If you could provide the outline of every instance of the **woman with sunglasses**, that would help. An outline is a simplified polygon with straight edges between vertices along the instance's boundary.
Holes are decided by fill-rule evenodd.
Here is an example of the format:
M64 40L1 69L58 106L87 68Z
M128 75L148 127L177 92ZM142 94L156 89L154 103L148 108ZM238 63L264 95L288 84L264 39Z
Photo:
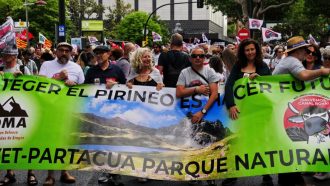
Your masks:
M237 61L233 67L230 73L229 77L226 82L225 89L225 96L224 98L226 106L229 111L230 118L234 120L238 119L239 114L240 112L234 101L233 86L234 88L235 81L241 78L246 77L253 79L258 76L269 75L271 74L270 70L267 65L263 60L261 48L259 44L255 40L247 39L242 41L238 47L237 56ZM267 175L263 175L263 181L262 185L268 186L273 185L271 176ZM230 178L226 179L222 182L222 186L234 185L238 178Z
M306 51L307 54L305 60L302 62L304 66L307 70L313 70L320 69L322 65L321 54L321 53L318 46L314 44L313 44L307 48Z

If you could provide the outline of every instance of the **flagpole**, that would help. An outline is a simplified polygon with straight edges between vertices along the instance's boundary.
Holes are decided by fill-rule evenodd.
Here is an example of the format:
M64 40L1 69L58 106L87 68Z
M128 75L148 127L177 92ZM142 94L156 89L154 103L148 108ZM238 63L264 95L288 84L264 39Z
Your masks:
M29 48L29 39L28 38L29 28L28 13L28 5L27 0L25 0L25 5L24 3L25 7L26 19L26 41L27 43L26 48Z
M38 6L43 6L47 4L45 1L41 0L37 0L37 2L33 3L29 3L27 2L29 1L25 0L25 3L23 5L25 6L26 22L26 41L27 43L26 48L29 48L29 44L30 46L28 35L29 37L29 26L28 11L28 6L30 5L34 5L34 4Z

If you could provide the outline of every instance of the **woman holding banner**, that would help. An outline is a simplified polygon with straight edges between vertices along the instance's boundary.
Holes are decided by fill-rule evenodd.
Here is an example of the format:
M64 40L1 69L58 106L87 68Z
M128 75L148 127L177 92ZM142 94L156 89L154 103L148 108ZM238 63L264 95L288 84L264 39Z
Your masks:
M157 90L161 90L164 85L162 81L162 77L158 69L154 67L152 60L153 58L151 51L147 48L137 48L131 55L130 59L131 65L131 69L127 79L128 80L126 84L128 88L132 88L133 85L148 86L155 86ZM143 183L148 181L147 178L138 178L138 182L139 182Z
M233 67L225 86L225 95L224 99L228 110L229 110L229 114L230 118L234 120L238 119L238 116L240 112L238 107L235 105L234 98L233 90L235 81L241 78L246 77L252 80L258 76L269 75L271 74L270 70L265 62L263 62L262 53L260 45L254 40L250 39L246 39L241 42L238 48L237 56L238 60ZM273 185L271 176L267 175L263 175L263 185ZM237 178L230 178L224 180L222 184L224 186L232 185L236 183Z

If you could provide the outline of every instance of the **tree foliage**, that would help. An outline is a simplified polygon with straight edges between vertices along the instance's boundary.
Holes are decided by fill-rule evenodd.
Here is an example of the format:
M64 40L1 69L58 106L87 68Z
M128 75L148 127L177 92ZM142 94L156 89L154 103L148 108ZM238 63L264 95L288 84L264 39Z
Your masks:
M111 32L115 26L116 25L121 21L124 16L129 14L134 11L131 7L132 7L131 4L127 3L127 4L122 0L116 0L116 5L115 3L112 7L110 6L107 8L109 12L106 16L107 19L105 21L105 30L106 34L109 34L110 30Z
M76 37L80 36L80 34L81 20L86 19L90 19L91 17L100 18L101 16L104 12L105 8L102 4L98 4L93 0L87 0L80 4L80 0L70 0L67 5L67 8L70 16L71 26L69 30L69 33L71 37Z
M116 39L135 42L136 43L141 44L144 39L143 31L144 29L144 25L149 15L145 12L140 11L136 11L129 14L122 19L120 23L115 26L113 31L111 32L112 36ZM158 18L151 18L148 23L147 28L149 32L147 38L148 36L149 46L152 40L151 32L153 31L158 33L159 34L163 37L163 42L169 41L168 40L168 35L169 33L165 25L159 23L159 20L154 20Z
M267 12L287 6L293 3L294 3L295 0L270 0L266 1L260 0L220 0L222 1L216 0L206 0L206 3L213 6L215 9L215 11L220 11L222 12L229 17L236 21L237 27L237 29L241 29L243 27L247 27L248 29L248 18L264 19Z
M55 35L55 25L58 21L58 0L47 0L47 5L43 6L37 6L32 4L27 6L28 10L29 26L29 31L36 37L30 42L33 44L38 42L38 34L39 32L43 34L48 38L54 41ZM5 22L6 16L11 16L16 23L20 19L24 22L26 19L24 2L21 0L0 0L0 8L1 18L1 23ZM34 1L27 1L30 2L36 2Z
M293 4L290 8L288 12L286 12L283 20L281 24L274 27L274 30L283 33L281 34L288 37L296 35L300 35L306 38L311 33L317 40L322 42L326 42L328 35L328 30L327 25L328 27L330 21L329 16L330 12L325 10L330 6L330 2L327 0L320 0L316 1L306 0L297 0L297 2ZM312 2L313 6L309 6Z
M274 9L280 8L292 4L296 0L270 0L266 1L260 0L224 0L218 1L220 0L206 0L206 3L213 6L214 7L216 11L220 11L222 12L229 17L231 17L235 19L236 20L240 20L245 19L248 17L260 19L263 19L264 14L268 11Z
M84 12L83 17L85 19L90 19L95 13L95 17L100 18L101 16L101 14L103 14L105 9L103 5L101 4L96 3L96 1L94 0L85 0L85 1L82 5L81 3L81 8L83 11Z

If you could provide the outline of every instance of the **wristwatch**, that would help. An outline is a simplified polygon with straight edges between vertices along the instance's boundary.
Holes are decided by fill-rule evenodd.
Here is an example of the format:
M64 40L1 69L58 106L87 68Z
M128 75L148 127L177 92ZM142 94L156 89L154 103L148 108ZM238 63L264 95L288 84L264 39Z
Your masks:
M207 111L204 107L201 111L202 114L206 114L207 112Z

